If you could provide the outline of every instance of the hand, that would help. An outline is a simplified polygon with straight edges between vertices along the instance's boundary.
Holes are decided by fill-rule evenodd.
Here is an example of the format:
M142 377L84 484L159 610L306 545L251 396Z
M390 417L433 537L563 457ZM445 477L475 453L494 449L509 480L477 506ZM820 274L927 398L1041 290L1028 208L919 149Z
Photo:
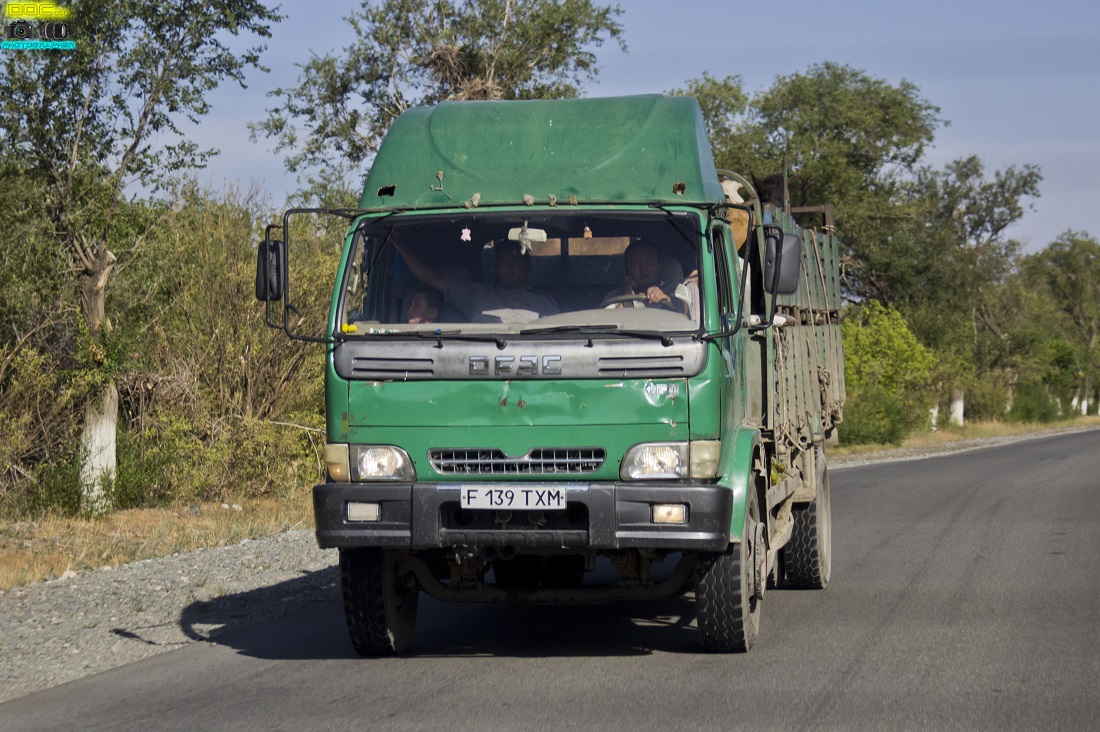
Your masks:
M646 295L649 302L655 305L662 305L671 306L672 304L671 298L659 287L655 285L648 288L646 292Z

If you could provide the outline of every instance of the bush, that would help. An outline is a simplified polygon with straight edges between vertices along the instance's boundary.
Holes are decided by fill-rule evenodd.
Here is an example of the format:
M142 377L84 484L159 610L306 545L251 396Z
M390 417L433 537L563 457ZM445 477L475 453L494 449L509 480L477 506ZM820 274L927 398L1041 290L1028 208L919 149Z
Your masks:
M967 386L965 393L965 418L969 421L996 421L1005 419L1010 388L1005 374L994 371L985 373L982 378L977 378Z
M840 443L845 445L866 444L900 444L906 435L906 410L900 401L882 386L874 384L848 389L844 421L838 430Z
M1008 414L1009 420L1016 422L1043 423L1055 421L1062 418L1060 414L1059 404L1043 386L1035 384L1018 387L1011 409Z
M895 418L903 431L927 424L927 410L930 400L930 383L935 363L932 353L918 341L898 311L873 300L848 311L842 324L842 331L845 354L845 376L848 398L845 408L845 427L850 430L852 395L862 390L867 420L892 435ZM872 442L883 442L869 434ZM900 441L890 438L886 442ZM862 434L863 428L855 428Z
M119 242L140 242L118 248L119 266L111 280L107 307L112 333L95 342L83 336L67 263L61 271L48 256L58 247L44 233L31 255L0 254L0 302L18 304L0 325L0 511L30 516L46 509L72 514L80 512L80 433L85 404L110 380L119 392L117 474L108 491L116 507L133 508L203 500L280 495L319 480L324 423L324 348L295 341L264 325L264 309L254 301L255 249L263 224L276 217L251 195L211 194L185 182L166 201L133 202L141 234L119 236ZM312 335L324 329L341 243L340 223L326 228L304 220L295 225L294 260L295 301L304 314L299 330ZM89 358L92 345L103 351L102 359ZM8 189L0 185L0 201Z

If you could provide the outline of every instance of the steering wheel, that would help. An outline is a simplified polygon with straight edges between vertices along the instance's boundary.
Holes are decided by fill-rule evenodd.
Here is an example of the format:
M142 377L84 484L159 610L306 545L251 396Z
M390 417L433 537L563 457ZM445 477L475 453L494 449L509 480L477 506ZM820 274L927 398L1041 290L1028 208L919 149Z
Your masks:
M627 293L625 294L612 296L605 298L599 307L603 309L610 309L620 304L629 307L645 307L648 302L648 297L644 294Z

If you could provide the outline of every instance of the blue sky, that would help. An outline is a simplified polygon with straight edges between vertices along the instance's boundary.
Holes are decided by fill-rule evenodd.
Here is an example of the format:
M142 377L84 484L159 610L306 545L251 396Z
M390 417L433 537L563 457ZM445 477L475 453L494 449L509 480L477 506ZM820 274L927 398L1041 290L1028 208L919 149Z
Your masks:
M916 85L950 125L940 130L926 160L938 166L960 156L978 154L989 170L1028 163L1038 164L1043 171L1042 196L1009 235L1023 242L1029 252L1043 247L1068 228L1100 236L1100 2L1075 0L1024 2L1020 0L928 0L922 3L861 0L757 2L742 5L728 0L676 0L664 2L620 2L628 52L608 43L599 52L600 74L585 90L590 97L667 91L707 72L714 76L739 75L750 93L768 88L778 76L804 71L812 64L827 61L848 64L894 84L904 79ZM283 3L288 19L276 27L264 58L271 74L252 73L247 91L229 85L212 95L213 111L190 135L201 144L223 151L199 177L209 187L258 184L270 193L273 206L298 185L266 140L250 143L246 123L261 119L273 101L265 93L274 87L292 85L309 54L335 52L351 43L351 30L342 20L358 3L345 0L320 0L310 3Z

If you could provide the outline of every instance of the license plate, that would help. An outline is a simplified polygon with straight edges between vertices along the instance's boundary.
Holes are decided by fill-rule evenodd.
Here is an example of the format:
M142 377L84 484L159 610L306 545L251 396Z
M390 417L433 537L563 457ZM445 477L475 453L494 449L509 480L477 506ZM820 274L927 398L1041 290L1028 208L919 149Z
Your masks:
M567 490L565 486L537 487L528 485L518 486L503 485L499 486L481 485L477 486L461 486L460 491L460 506L465 509L520 510L546 510L565 509L567 505Z

